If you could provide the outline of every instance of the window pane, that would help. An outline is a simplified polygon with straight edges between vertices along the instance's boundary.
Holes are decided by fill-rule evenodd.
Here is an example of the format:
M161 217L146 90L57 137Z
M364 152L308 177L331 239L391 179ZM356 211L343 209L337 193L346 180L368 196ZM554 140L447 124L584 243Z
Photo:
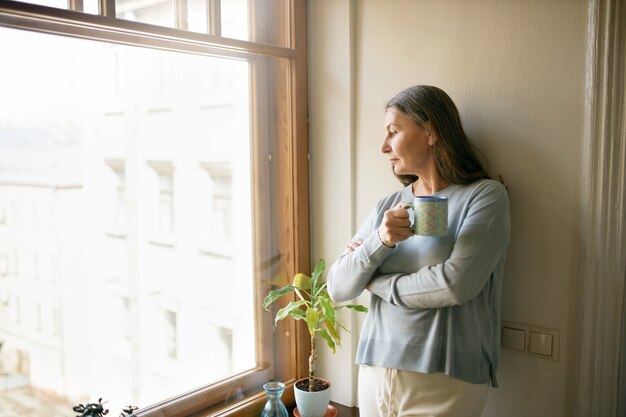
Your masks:
M69 9L69 4L68 0L27 0L29 1L23 0L18 0L16 1L21 1L27 3L46 6L51 7L65 9Z
M252 41L285 47L289 46L287 36L288 0L221 0L221 13L222 37Z
M97 0L83 0L83 12L91 14L99 14L99 1Z
M261 257L255 261L253 247L253 204L259 204L252 190L252 165L250 114L251 64L246 61L151 50L0 28L0 81L0 165L0 358L7 390L0 392L0 411L28 393L44 393L66 416L71 414L71 405L106 398L113 413L130 403L143 407L256 367L258 362L254 282L254 264L268 263ZM54 415L45 407L31 414L22 409L17 415ZM268 190L257 187L261 196Z
M74 10L81 11L90 14L99 14L99 0L75 0L74 3ZM18 1L33 4L63 9L71 9L70 0L15 0Z
M222 36L229 38L244 40L249 40L249 21L248 17L249 13L248 0L221 0L221 14Z
M116 8L116 17L120 19L152 24L165 27L176 27L175 0L115 0Z
M207 0L187 0L188 8L187 19L188 17L188 30L194 32L204 33L208 33L208 19Z

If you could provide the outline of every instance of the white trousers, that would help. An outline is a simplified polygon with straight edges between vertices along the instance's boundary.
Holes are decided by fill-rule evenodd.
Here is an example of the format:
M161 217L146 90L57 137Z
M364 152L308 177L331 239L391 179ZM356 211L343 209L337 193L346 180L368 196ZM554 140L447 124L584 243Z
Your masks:
M480 417L485 405L490 384L473 384L453 378L442 373L426 374L386 368L375 366L359 366L358 394L360 417Z

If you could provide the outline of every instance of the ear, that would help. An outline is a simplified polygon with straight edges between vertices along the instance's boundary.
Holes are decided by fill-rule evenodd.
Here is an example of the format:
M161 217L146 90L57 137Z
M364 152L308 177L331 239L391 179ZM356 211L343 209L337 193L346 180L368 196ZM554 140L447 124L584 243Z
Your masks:
M437 140L437 137L430 121L427 121L424 125L426 132L428 140L428 145L433 147Z

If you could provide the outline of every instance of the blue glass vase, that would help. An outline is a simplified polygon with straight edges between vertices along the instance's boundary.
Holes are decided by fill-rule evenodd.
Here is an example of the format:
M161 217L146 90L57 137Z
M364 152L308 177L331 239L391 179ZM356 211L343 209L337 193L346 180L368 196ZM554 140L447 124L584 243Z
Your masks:
M289 417L287 410L281 399L283 393L285 388L285 384L281 382L271 381L264 384L263 387L267 395L267 401L262 412L261 417Z

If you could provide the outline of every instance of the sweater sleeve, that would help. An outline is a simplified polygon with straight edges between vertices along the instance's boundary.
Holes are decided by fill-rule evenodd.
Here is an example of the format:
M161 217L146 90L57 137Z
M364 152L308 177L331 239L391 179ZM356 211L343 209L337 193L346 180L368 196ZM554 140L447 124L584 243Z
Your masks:
M428 308L443 307L461 304L474 298L479 294L506 253L510 237L509 200L505 188L497 182L490 182L496 186L485 187L471 197L450 257L442 263L423 267L414 273L404 274L382 274L371 279L366 287L372 293L393 304L407 308Z
M327 274L328 292L332 299L337 302L348 301L360 295L375 274L377 269L393 250L382 243L378 236L376 222L380 209L380 203L377 209L373 210L355 235L353 239L363 239L362 245L352 252L346 252L337 259L329 269Z

